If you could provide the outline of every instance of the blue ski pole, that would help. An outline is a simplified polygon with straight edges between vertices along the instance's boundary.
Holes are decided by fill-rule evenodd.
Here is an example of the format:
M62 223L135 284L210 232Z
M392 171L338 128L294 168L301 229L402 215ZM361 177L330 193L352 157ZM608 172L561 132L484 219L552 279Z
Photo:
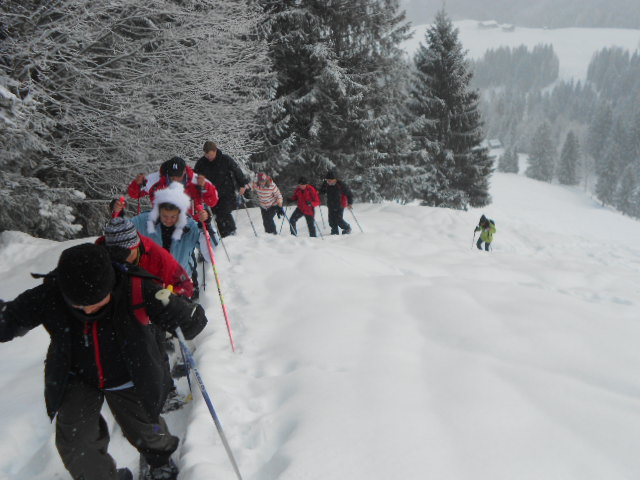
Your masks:
M193 356L186 343L186 340L180 327L177 327L176 333L183 351L186 357L188 364L196 379L206 404L214 421L216 427L228 456L232 464L234 470L239 480L243 480L225 435L221 424L205 386L201 376L196 366Z

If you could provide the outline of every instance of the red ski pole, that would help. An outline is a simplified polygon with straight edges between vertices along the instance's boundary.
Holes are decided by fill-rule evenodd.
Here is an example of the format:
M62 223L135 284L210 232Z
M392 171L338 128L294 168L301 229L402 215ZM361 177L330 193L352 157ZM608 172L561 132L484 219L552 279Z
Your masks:
M229 318L227 309L221 289L221 285L217 270L217 265L216 263L212 245L211 238L206 225L204 221L201 221L205 237L207 241L208 248L212 263L213 271L217 286L222 309L228 332L232 350L235 352L235 344ZM197 211L200 212L204 210L204 208L201 204L197 206Z

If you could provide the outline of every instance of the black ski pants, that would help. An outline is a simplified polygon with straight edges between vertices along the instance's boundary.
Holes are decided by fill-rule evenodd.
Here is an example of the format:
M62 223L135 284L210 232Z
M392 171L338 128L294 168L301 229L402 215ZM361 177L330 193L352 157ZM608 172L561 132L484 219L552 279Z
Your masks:
M117 391L103 391L71 378L66 389L63 401L56 418L56 446L64 464L74 480L117 480L115 460L108 454L109 434L106 422L100 413L105 398L116 421L127 439L145 458L150 466L157 467L167 463L171 455L178 447L179 439L170 433L162 417L151 418L140 402L135 387Z
M297 235L297 229L295 225L300 218L304 216L308 227L309 233L311 237L316 237L315 221L313 215L307 215L303 214L301 210L297 207L289 219L290 221L290 230L292 235Z
M328 221L331 228L331 235L339 235L339 228L343 230L343 233L349 233L351 229L350 225L343 219L344 208L337 209L328 209Z
M276 205L267 208L269 209L260 208L264 228L266 233L273 234L277 234L276 226L274 221L274 217L278 211L280 207Z
M476 244L476 245L478 249L482 250L482 246L483 240L480 238L479 238ZM489 251L490 245L490 243L485 242L485 251Z
M222 198L220 202L216 207L212 208L215 215L215 219L219 234L223 238L235 233L236 229L236 225L232 215L233 207L232 202L226 201L222 202Z

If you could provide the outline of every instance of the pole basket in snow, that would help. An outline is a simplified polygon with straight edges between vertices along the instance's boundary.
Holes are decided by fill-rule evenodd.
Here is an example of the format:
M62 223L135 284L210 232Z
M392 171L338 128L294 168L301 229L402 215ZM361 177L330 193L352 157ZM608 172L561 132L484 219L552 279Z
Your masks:
M228 311L222 294L221 285L217 269L217 265L214 254L210 235L205 222L201 221L209 252L212 264L213 271L217 286L222 309L225 320L232 349L235 353L235 344L228 314ZM204 211L204 207L202 205L198 205L198 212Z
M358 220L353 211L353 208L351 208L349 209L361 232L361 233L365 233L364 232Z
M228 442L220 421L218 417L200 374L196 366L192 353L188 347L186 340L181 329L178 327L176 330L176 334L180 343L181 349L185 356L188 363L189 370L193 372L206 404L213 419L217 430L219 434L224 447L238 479L242 480L242 477Z

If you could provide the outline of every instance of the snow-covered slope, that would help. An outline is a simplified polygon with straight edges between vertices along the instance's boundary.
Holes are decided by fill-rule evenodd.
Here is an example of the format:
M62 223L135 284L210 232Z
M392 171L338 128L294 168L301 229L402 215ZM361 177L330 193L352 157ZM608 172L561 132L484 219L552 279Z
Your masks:
M507 174L496 174L492 180L493 204L488 209L466 212L411 206L357 204L355 212L366 233L361 233L348 213L354 235L319 238L253 235L245 213L239 212L240 234L225 241L233 263L218 251L219 271L239 351L231 353L212 274L208 271L205 303L211 323L194 344L200 368L245 480L364 480L398 478L412 480L635 479L640 468L640 375L640 223L601 207L579 191ZM53 445L54 429L44 413L42 365L49 339L40 328L0 348L0 480L68 479ZM194 401L168 420L185 437L177 456L182 480L234 479L234 474L202 398L197 392ZM28 273L53 268L60 251L75 242L55 243L7 231L0 236L0 298L9 299L36 283ZM482 212L495 220L498 230L491 254L472 249L473 228ZM121 464L136 469L136 453L114 428L111 451ZM251 210L255 224L259 225L259 213Z

